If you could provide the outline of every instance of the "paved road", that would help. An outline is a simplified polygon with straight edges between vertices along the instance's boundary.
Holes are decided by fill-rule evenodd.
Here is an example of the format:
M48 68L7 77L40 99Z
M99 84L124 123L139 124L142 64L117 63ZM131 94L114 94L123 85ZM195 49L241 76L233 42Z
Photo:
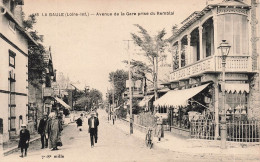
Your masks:
M19 152L17 152L4 158L4 161L51 161L93 161L111 162L121 161L140 161L144 162L159 161L234 161L235 159L222 159L221 157L208 156L206 157L198 155L181 154L168 150L158 149L160 148L149 149L145 146L144 141L135 137L131 136L127 133L117 128L110 123L107 122L107 118L100 113L100 117L99 138L98 143L92 149L90 143L89 135L87 131L87 118L83 124L83 132L78 131L75 124L71 124L67 126L64 130L62 135L62 139L64 146L57 151L51 151L48 149L40 150L40 142L36 142L35 144L31 145L27 157L23 158L19 158ZM241 160L240 158L235 160L237 161Z

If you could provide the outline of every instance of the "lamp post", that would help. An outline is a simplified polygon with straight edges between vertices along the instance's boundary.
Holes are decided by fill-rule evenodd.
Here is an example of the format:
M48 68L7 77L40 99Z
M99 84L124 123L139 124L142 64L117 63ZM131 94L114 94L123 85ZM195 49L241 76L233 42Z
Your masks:
M231 46L225 41L227 40L222 40L218 49L220 49L222 61L222 82L221 86L222 94L222 107L220 113L221 118L220 123L221 142L221 149L225 149L226 147L227 128L226 124L225 105L225 73L226 59L229 53Z

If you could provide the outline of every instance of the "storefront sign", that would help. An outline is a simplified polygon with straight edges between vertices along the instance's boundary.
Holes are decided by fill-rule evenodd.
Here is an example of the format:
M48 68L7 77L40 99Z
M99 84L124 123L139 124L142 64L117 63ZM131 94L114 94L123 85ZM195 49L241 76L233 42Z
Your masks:
M49 52L47 52L43 54L43 57L44 63L48 64L49 62L50 56Z
M225 76L225 80L229 80L242 81L247 81L248 79L248 75L246 74L234 74L226 73ZM222 80L222 74L220 74L218 78L220 80Z
M53 96L53 89L49 87L45 87L44 90L43 96L45 97L49 96Z

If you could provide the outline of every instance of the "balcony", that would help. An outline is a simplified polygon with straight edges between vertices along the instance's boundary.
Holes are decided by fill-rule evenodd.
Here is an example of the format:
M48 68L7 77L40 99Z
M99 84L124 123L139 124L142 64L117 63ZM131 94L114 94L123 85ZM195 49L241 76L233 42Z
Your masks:
M222 72L222 61L221 56L212 56L183 67L174 71L170 74L170 81L172 82L190 78L190 77L194 77L205 73L218 73ZM252 70L251 57L247 56L228 56L226 60L226 72L241 73L247 73L252 72Z

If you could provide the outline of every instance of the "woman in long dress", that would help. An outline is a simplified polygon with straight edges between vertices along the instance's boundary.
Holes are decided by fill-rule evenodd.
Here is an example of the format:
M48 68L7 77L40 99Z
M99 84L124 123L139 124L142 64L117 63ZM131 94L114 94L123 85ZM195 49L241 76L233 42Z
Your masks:
M48 123L47 121L46 132L48 134L49 142L49 148L53 150L58 150L57 145L58 141L59 142L61 134L62 128L62 126L57 117L55 113L50 113Z
M157 113L155 114L156 120L156 125L157 123L155 134L156 137L158 137L158 141L161 141L162 135L162 128L163 130L162 123L162 117Z

